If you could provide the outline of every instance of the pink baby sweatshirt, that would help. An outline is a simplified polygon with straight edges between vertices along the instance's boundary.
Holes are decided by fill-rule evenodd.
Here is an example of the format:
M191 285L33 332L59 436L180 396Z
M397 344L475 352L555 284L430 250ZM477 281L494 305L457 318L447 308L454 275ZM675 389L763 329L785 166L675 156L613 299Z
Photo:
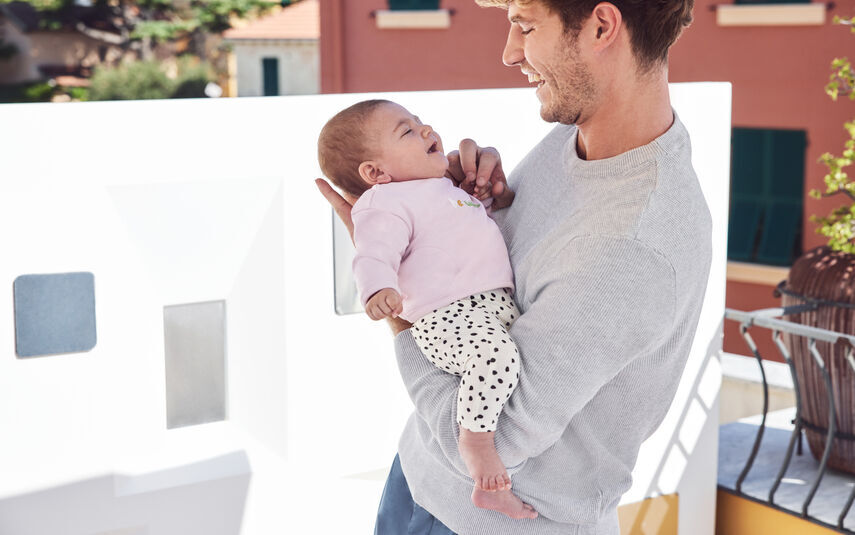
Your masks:
M504 240L497 226L487 213L484 204L457 187L447 178L432 178L376 185L361 195L352 208L356 253L352 268L363 306L377 290L394 288L403 298L402 319L413 322L431 311L478 292L499 288L513 288L513 274Z

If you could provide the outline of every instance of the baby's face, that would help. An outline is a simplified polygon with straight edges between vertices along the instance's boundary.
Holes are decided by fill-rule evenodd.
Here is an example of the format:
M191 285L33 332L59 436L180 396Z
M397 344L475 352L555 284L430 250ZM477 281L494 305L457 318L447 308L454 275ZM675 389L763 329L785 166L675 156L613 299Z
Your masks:
M374 159L382 172L395 182L419 179L443 177L448 167L448 160L444 153L441 138L430 126L422 124L420 120L400 105L389 103L377 107L368 121L368 133L371 142L377 151L377 155Z

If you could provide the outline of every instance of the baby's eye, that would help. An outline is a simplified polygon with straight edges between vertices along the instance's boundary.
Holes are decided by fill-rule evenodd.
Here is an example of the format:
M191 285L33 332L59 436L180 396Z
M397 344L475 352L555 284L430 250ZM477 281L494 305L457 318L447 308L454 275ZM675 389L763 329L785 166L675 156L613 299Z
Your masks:
M412 132L412 129L407 129L402 136L403 138L403 135L406 135Z

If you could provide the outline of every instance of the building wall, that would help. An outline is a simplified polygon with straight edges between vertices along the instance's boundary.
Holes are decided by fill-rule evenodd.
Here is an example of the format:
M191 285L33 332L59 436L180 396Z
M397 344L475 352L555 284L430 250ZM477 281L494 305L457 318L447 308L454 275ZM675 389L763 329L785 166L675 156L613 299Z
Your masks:
M827 169L817 161L823 152L841 153L846 136L842 123L855 115L855 101L841 100L835 103L825 94L823 88L828 80L832 58L850 55L855 39L846 27L830 24L834 15L846 17L855 15L855 0L845 0L834 3L834 7L827 11L826 23L822 26L770 27L720 27L716 25L713 0L700 0L695 7L695 22L675 46L672 53L670 74L673 81L729 80L733 85L733 126L806 130L808 139L805 175L805 216L803 222L803 246L805 250L821 245L825 239L814 232L815 225L806 218L812 213L825 214L841 202L836 198L819 202L806 197L811 188L824 188L823 179Z
M824 238L814 232L815 225L808 220L811 214L826 214L839 203L840 197L817 201L806 195L811 188L824 189L825 167L817 162L823 152L841 153L846 136L842 123L855 115L855 101L833 101L823 92L832 58L847 55L855 44L855 37L844 27L830 24L833 16L855 16L855 0L835 1L822 26L721 27L716 24L715 0L695 0L694 23L671 49L670 80L674 82L695 81L730 81L733 85L733 126L806 130L807 140L802 244L804 251L822 244ZM443 30L378 30L370 12L386 7L384 0L349 2L342 0L321 0L322 91L327 92L349 92L528 86L518 69L505 67L500 60L508 26L505 10L477 8L473 0L442 0L440 7L453 10L450 28ZM740 285L728 283L727 306L744 310L762 308L778 302L772 295L774 285L756 285L747 293ZM725 350L746 353L740 341L733 338L734 327L726 327Z
M29 38L7 19L0 17L0 35L2 35L4 41L15 45L18 49L18 53L8 60L0 60L0 84L10 84L37 79L39 75L35 65L30 59L30 42Z
M265 41L248 41L232 41L233 48L236 59L237 85L238 97L264 96L263 83L262 58L277 57L279 61L279 95L292 95L315 94L320 93L320 55L318 42L313 40Z
M373 11L387 8L386 0L363 0L356 2L341 0L321 0L322 91L326 93L512 87L520 87L528 85L518 71L504 67L500 60L507 23L505 11L480 8L471 0L442 0L441 7L453 11L450 28L439 30L403 30L377 29Z
M9 61L0 63L0 83L6 84L35 81L44 78L38 68L43 65L95 67L100 62L100 51L103 46L106 61L116 61L121 54L120 49L76 32L59 31L22 33L16 26L7 20L4 24L5 40L13 43L20 49L17 55Z
M848 100L832 101L822 90L828 79L831 59L850 54L855 40L847 28L831 24L833 15L852 16L855 12L855 1L844 0L826 13L826 23L821 26L779 27L720 27L716 25L711 0L696 3L694 23L672 50L670 78L681 81L730 80L733 84L733 126L746 127L805 130L807 134L805 165L805 198L802 225L802 247L805 251L823 244L824 237L815 233L816 226L808 219L811 214L826 215L843 200L839 197L818 201L807 196L810 188L825 189L823 178L828 169L817 161L825 151L840 155L846 136L842 123L855 115L855 103ZM727 307L748 310L780 306L780 300L773 295L774 284L751 284L729 281L727 288ZM725 322L724 351L742 354L751 354L734 323ZM762 356L782 360L772 342L764 338L757 340Z

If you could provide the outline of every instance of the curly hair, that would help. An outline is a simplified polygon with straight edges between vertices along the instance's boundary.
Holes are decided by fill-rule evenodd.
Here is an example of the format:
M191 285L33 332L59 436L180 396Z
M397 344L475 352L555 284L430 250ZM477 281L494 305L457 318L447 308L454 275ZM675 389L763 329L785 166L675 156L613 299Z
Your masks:
M684 28L691 24L694 0L609 0L621 13L629 32L632 48L642 73L667 61L669 48L674 44ZM506 9L513 3L523 5L539 2L561 18L565 32L571 32L577 36L585 19L589 17L595 6L605 0L475 0L481 7L498 7Z

